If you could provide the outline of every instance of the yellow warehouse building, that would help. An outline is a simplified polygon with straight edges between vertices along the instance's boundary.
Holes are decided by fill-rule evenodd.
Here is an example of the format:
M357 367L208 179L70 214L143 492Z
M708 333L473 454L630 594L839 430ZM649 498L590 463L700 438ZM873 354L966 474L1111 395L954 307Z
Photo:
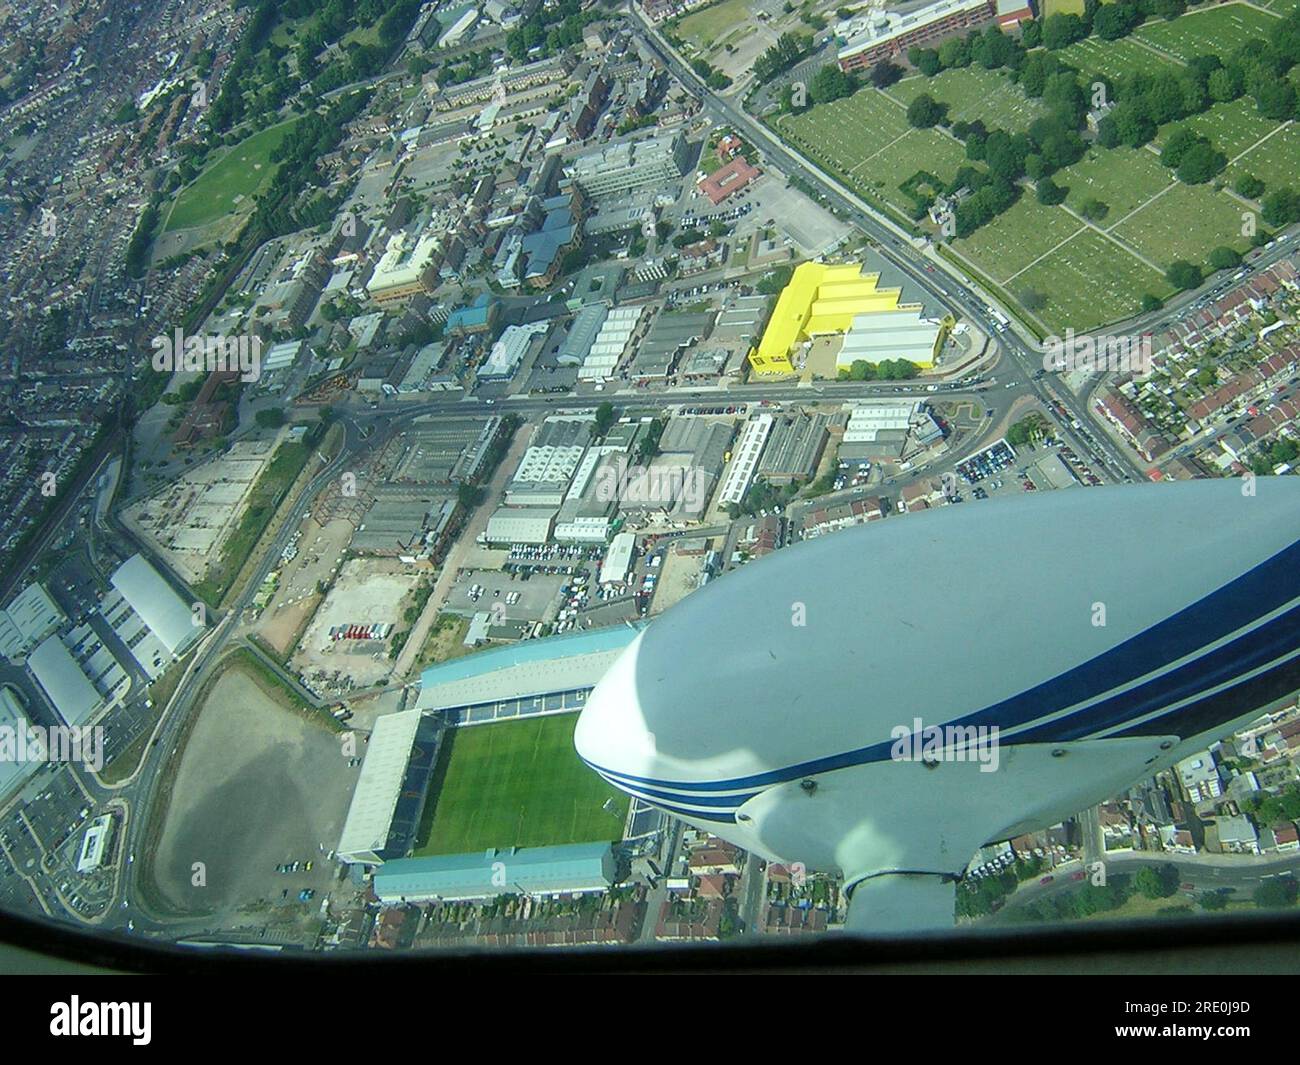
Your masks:
M807 261L795 269L790 281L780 294L759 346L750 352L749 360L754 373L761 376L789 375L795 371L790 352L800 343L818 335L847 333L857 316L886 312L922 312L921 304L900 303L901 287L879 288L879 272L863 274L861 264L830 265ZM918 365L931 366L932 361Z

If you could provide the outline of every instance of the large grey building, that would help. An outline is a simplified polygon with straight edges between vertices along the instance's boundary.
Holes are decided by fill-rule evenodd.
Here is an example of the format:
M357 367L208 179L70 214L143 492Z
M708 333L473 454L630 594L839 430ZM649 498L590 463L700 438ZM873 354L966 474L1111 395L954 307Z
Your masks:
M681 130L645 140L618 142L577 157L570 166L570 177L591 196L607 196L655 184L674 182L681 178L689 168L691 150Z

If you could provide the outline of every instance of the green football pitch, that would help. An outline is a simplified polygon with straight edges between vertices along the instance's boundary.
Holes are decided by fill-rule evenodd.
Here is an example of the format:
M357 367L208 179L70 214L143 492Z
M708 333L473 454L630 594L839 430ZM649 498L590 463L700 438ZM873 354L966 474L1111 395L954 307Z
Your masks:
M491 848L530 847L620 839L630 798L607 784L578 758L572 741L579 714L569 713L457 728L446 735L414 852L416 856L473 852Z

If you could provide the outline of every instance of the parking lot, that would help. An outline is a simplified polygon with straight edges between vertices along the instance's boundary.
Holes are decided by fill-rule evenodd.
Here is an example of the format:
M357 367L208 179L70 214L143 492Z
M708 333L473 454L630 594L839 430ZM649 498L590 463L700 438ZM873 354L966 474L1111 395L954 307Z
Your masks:
M483 611L491 612L499 608L501 620L537 622L550 620L558 609L559 592L567 578L562 574L505 572L486 570L465 570L459 574L446 599L443 611L468 616Z
M986 480L998 482L988 487L1001 488L1003 479L996 476L1016 464L1016 453L1005 440L1000 440L955 466L957 474L967 485L976 485ZM975 498L984 498L977 493Z

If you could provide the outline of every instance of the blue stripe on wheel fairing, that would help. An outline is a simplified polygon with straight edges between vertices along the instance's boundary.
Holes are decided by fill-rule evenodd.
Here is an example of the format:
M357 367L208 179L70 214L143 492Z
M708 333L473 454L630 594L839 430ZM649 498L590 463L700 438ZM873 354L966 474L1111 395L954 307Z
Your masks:
M1004 730L1064 711L1192 654L1287 604L1300 593L1300 540L1185 609L1093 659L1039 685L965 717L944 724L996 726ZM779 769L723 781L679 782L637 777L594 766L611 780L637 786L656 785L682 792L720 792L772 785L802 776L883 760L894 745L891 739L869 746ZM1038 731L1046 732L1037 742L1065 738L1056 733L1089 718L1092 708L1044 725ZM1193 661L1139 687L1154 685L1198 666ZM1286 614L1264 626L1285 625ZM1088 723L1088 733L1104 726ZM1110 699L1096 705L1109 706Z
M1081 739L1101 730L1128 723L1248 673L1300 646L1300 606L1196 659L1069 717L1018 733L1013 740L1027 743Z
M1264 673L1170 713L1177 714L1178 735L1192 735L1207 731L1221 723L1239 718L1257 708L1263 708L1300 690L1300 657L1295 657ZM1168 714L1135 724L1113 735L1119 737L1161 735L1173 732L1172 723L1166 720Z
M595 770L608 782L617 788L654 805L655 807L686 818L693 818L721 823L736 823L736 808L695 810L668 803L658 798L650 798L638 789L634 790L613 779L605 771ZM696 802L689 797L671 796L685 801ZM755 792L742 798L747 799L759 793Z

